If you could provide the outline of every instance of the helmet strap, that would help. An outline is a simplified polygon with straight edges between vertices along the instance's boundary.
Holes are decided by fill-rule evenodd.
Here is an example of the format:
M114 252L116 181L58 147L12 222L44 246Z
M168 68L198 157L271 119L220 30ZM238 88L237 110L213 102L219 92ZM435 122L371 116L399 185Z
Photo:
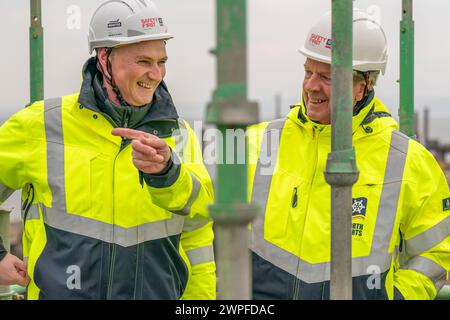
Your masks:
M111 87L117 98L122 106L130 105L124 100L124 99L121 93L114 80L113 75L112 69L112 65L110 61L110 56L113 49L114 48L106 48L107 52L107 56L106 65L108 75L105 74L105 72L102 72L104 78Z
M369 91L369 72L364 72L363 75L364 75L365 83L364 93L364 97L366 97Z

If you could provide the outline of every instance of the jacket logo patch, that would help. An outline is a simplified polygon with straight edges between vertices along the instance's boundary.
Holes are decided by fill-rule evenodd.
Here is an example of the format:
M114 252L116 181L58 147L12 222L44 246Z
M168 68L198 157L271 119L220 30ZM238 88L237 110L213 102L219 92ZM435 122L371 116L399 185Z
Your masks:
M366 211L368 198L362 197L358 198L353 198L352 201L352 219L354 219L365 220Z
M362 223L365 219L367 204L368 200L364 197L359 197L361 198L352 198L352 221L357 220L361 220ZM360 237L363 235L363 231L364 225L361 223L354 223L356 222L352 223L352 236L356 236Z
M450 198L445 198L447 199L443 199L443 211L445 211L450 210Z
M360 223L352 223L352 236L357 236L361 237L363 235L363 231L364 225Z

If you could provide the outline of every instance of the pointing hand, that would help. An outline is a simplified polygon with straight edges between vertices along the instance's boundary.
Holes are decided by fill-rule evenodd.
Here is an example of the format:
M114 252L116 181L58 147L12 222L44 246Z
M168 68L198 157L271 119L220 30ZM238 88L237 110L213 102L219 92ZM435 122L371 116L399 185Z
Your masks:
M131 129L121 128L116 128L112 130L112 134L116 136L120 136L124 138L132 140L132 153L133 163L137 169L145 173L156 174L164 170L170 158L170 148L164 140L158 137L145 132Z

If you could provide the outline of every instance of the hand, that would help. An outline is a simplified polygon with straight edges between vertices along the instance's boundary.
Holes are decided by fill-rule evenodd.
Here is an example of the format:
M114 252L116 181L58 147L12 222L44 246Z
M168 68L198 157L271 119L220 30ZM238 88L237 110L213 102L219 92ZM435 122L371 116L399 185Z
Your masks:
M0 285L10 285L17 284L23 287L27 286L30 280L27 274L27 268L26 263L21 260L12 254L8 253L0 262Z
M132 129L118 128L112 129L112 134L116 136L120 136L128 139L132 139L132 153L133 163L137 169L145 173L152 174L157 174L165 169L170 158L170 148L164 140L148 133Z

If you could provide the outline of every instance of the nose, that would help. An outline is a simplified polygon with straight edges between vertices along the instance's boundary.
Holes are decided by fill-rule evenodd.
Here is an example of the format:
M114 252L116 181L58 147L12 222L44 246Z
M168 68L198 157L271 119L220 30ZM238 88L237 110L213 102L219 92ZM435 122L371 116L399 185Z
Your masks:
M320 84L319 77L318 75L313 73L309 78L305 78L304 81L304 90L308 92L313 92L320 91Z
M147 75L150 80L160 82L164 78L165 74L165 70L164 66L161 66L156 63L153 63L147 73Z

